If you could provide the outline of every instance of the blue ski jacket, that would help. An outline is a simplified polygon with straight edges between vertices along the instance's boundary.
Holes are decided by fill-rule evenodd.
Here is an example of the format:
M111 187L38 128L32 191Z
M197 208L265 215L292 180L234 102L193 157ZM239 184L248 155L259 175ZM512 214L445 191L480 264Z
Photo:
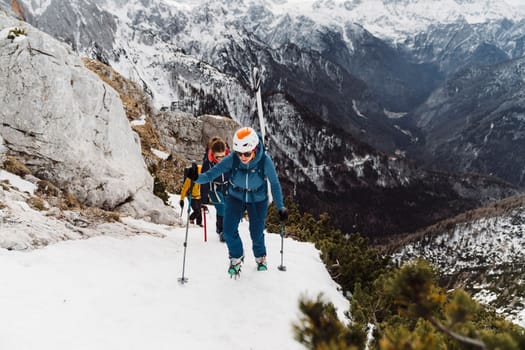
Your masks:
M277 209L281 209L284 205L282 191L273 162L264 150L264 145L259 137L259 143L256 149L255 157L248 164L243 164L235 152L233 152L222 160L212 168L207 171L200 174L195 183L199 184L203 184L211 182L219 176L227 171L231 172L228 188L228 195L247 203L255 203L268 200L268 188L266 179L269 180L274 201Z

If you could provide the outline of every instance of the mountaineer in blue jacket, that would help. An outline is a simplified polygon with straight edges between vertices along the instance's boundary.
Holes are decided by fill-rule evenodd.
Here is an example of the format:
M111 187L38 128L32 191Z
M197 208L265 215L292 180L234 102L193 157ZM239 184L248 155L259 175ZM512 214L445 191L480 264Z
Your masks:
M225 242L223 232L224 204L229 182L230 172L228 171L220 175L209 183L200 185L200 193L203 206L209 203L214 204L216 211L216 231L221 242ZM215 136L209 142L203 162L201 172L205 172L215 166L230 154L229 148L226 142L222 138Z
M243 127L235 132L233 139L233 153L223 159L212 168L200 174L194 169L187 175L198 184L208 183L227 171L231 172L228 188L228 194L225 199L225 211L223 227L225 240L229 250L230 266L228 271L230 275L238 275L244 258L243 244L238 231L238 226L246 209L248 213L250 234L252 242L252 248L256 261L258 270L263 271L267 269L266 260L266 249L264 237L264 230L268 204L268 192L267 179L269 180L274 202L277 207L280 218L283 222L287 219L288 211L284 206L282 192L273 161L265 152L262 141L256 132L251 127Z

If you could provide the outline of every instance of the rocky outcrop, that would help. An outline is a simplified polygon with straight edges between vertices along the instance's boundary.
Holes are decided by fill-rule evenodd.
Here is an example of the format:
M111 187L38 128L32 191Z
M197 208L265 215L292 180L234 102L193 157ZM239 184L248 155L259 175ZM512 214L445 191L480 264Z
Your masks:
M0 162L4 162L3 161L4 156L7 151L7 148L5 147L3 138L0 134Z
M105 212L97 208L89 208L85 210L60 210L56 207L50 207L51 201L42 201L42 207L37 208L34 204L38 195L37 186L15 175L0 169L0 249L27 251L40 248L63 241L85 239L105 235L120 238L139 235L148 235L161 237L165 235L157 230L154 225L149 225L147 229L137 220L127 217L118 219L118 213L110 212Z
M171 154L177 154L189 161L195 161L200 162L204 154L205 145L214 136L221 136L230 146L232 143L232 138L235 131L240 125L231 119L219 116L207 115L200 116L196 118L190 115L179 113L166 112L158 115L152 120L159 135L159 140Z
M0 94L2 101L0 112L0 134L9 153L18 155L37 178L48 180L71 192L85 205L109 209L122 208L133 215L150 217L161 223L174 223L176 214L152 194L153 180L147 170L142 158L138 137L132 131L117 93L84 66L83 62L68 47L25 23L13 20L0 12Z

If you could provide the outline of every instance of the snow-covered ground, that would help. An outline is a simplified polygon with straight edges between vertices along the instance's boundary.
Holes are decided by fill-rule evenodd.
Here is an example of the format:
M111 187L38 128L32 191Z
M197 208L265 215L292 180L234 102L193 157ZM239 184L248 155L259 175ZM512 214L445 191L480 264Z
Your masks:
M219 241L214 229L215 216L213 207L207 216L208 240L204 241L203 229L197 226L189 226L185 274L189 282L182 285L177 281L182 275L185 227L167 227L125 217L122 222L133 231L141 230L145 233L132 236L120 235L102 235L85 239L67 240L39 249L23 251L0 249L0 275L2 279L0 290L0 349L98 349L157 349L303 349L293 338L292 323L299 320L298 301L303 294L313 298L323 292L326 300L334 303L342 320L350 305L338 290L338 286L330 277L313 245L284 239L284 261L287 271L281 272L276 268L280 263L280 235L267 234L269 271L257 272L250 246L247 221L241 223L240 230L244 243L246 259L240 280L230 279L226 271L228 264L226 246ZM0 222L0 238L14 227L6 225L3 230ZM0 210L1 223L7 214L8 207ZM33 216L44 215L27 208ZM171 199L178 205L178 196Z

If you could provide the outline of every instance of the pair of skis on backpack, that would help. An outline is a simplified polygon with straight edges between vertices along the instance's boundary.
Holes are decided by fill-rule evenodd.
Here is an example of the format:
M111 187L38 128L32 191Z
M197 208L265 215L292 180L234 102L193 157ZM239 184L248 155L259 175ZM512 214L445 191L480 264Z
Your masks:
M228 271L229 276L230 274L230 278L234 278L236 279L240 277L240 275L242 264L244 260L244 256L240 258L234 258L230 259L230 265ZM267 271L266 256L262 256L264 257L256 258L257 268L258 271Z

